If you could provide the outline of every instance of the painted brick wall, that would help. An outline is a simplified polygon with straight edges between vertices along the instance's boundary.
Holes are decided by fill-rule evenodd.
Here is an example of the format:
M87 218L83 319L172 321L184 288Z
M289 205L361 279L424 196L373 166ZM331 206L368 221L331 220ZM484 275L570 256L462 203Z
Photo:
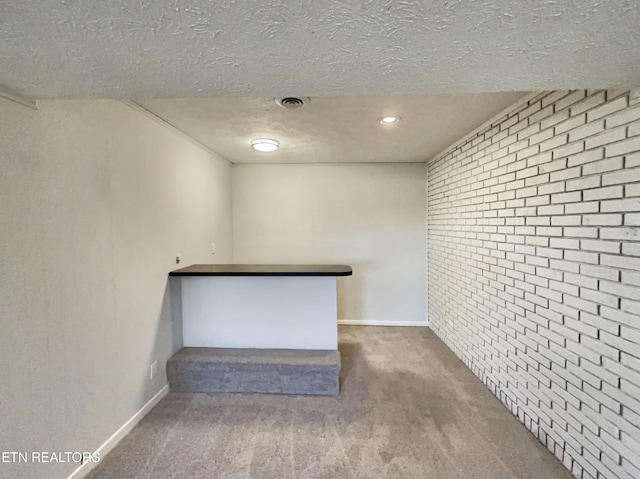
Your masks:
M562 91L541 93L457 144L428 164L429 317L432 328L502 401L578 478L640 478L640 101L632 91Z

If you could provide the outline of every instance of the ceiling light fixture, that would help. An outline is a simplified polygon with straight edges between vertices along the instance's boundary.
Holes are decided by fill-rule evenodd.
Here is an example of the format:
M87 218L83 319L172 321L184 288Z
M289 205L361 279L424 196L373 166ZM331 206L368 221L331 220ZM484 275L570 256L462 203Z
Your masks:
M385 125L396 123L400 121L402 117L398 116L386 116L378 119L378 123Z
M279 142L276 140L265 138L257 138L251 140L251 146L256 150L262 152L271 152L276 151L279 147Z

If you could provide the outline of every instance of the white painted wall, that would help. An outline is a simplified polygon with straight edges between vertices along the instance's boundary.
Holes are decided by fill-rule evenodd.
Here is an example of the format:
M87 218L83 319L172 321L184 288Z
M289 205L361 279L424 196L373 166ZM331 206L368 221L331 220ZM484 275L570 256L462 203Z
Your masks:
M353 276L338 278L338 319L348 321L389 324L426 323L426 281L425 196L426 164L402 164L300 165L237 165L233 167L234 261L238 263L327 263L352 265L354 272Z
M175 268L175 253L183 254L183 264L212 261L209 243L215 239L217 246L216 262L232 261L230 167L226 161L216 158L121 103L112 101L43 102L38 112L0 99L0 261L3 273L0 277L0 404L1 412L0 451L93 451L166 384L164 362L181 343L180 328L171 327L167 272ZM0 477L31 478L67 477L76 467L72 464L0 464ZM159 376L149 381L149 364L157 358Z

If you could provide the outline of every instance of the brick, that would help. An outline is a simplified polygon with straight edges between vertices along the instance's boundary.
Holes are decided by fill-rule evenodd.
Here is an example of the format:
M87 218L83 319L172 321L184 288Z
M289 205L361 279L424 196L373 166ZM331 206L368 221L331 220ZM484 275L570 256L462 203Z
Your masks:
M574 192L560 193L551 195L551 203L567 203L578 202L582 200L582 194L579 190ZM624 200L619 200L622 201Z
M524 187L524 181L522 180L518 180L516 181L512 181L508 183L506 183L506 186L507 190L515 190L517 191Z
M598 229L593 227L582 227L565 227L563 231L564 236L568 237L587 238L598 238Z
M529 137L529 145L535 145L549 139L553 137L553 129L548 129L541 131L530 136ZM538 124L532 125L540 128L540 123L536 123ZM544 155L546 158L547 154L539 155L541 157ZM548 154L549 159L552 157ZM519 135L522 133L521 131Z
M592 213L595 213L599 211L599 207L600 205L598 201L591 201L587 202L586 200L580 203L566 204L564 205L566 214ZM597 190L591 190L583 192L583 197L586 197L587 193L591 193Z
M590 163L583 166L582 173L584 175L588 175L595 174L617 170L623 167L623 157L616 157Z
M577 274L566 272L564 274L564 279L567 283L592 289L597 289L597 285L598 283L597 279L590 278L582 274ZM582 266L588 266L587 264Z
M550 263L551 267L556 270L561 271L577 273L579 272L579 267L580 265L572 261L556 260L551 259Z
M557 204L554 205L539 206L537 210L537 215L563 215L565 211L565 204Z
M534 176L526 178L525 183L526 187L533 186L548 183L549 179L549 174L542 174L540 175Z
M538 168L537 166L535 167L528 168L520 170L516 174L516 179L520 179L527 178L534 176L538 174Z
M555 103L555 108L556 112L563 110L563 109L575 104L582 100L586 97L586 90L578 90L563 98ZM586 120L586 114L585 117Z
M601 281L599 287L601 291L605 292L625 298L640 301L640 288L633 285L628 285L620 283L616 283L604 281ZM623 277L627 277L624 274ZM638 326L640 329L640 324Z
M541 236L527 236L526 239L526 244L531 245L548 247L550 243L550 238Z
M517 114L501 122L499 126L501 131L505 130L509 128L515 124L518 120Z
M600 133L604 130L604 119L599 121L591 122L584 125L580 127L574 129L569 132L569 142L572 142L580 140L586 137L591 137ZM587 115L588 121L592 121L589 118L589 112Z
M565 169L567 165L567 158L562 158L557 160L552 161L539 165L539 173L546 173Z
M547 216L531 216L526 218L526 224L529 225L544 225L549 226L551 222L551 218Z
M562 259L564 253L560 250L552 248L543 248L539 247L536 251L536 254L541 257L546 257L551 258Z
M623 243L622 246L622 255L636 256L640 256L640 244L634 243Z
M601 254L600 259L602 265L616 267L624 269L640 270L640 258L636 258L629 256L622 256ZM636 243L622 243L622 255L630 255L634 250L628 247L632 245L636 247ZM636 255L640 257L640 254Z
M620 351L613 346L608 345L601 342L587 335L585 335L580 337L580 344L611 360L616 361L620 360ZM599 357L597 361L589 361L593 363L600 364L600 360ZM595 372L592 367L590 371Z
M623 199L604 201L601 202L601 212L619 212L636 211L640 211L640 198L627 198ZM552 199L553 202L553 196Z
M568 134L556 134L555 136L548 140L542 142L539 145L540 152L548 151L561 146L568 142Z
M593 388L597 389L601 389L601 380L596 376L581 368L577 367L570 363L567 366L567 371L593 387Z
M548 205L550 202L550 196L548 195L541 195L538 191L538 195L534 196L527 196L526 199L526 205L527 207L532 206L541 206ZM562 206L564 205L559 205ZM539 208L538 211L539 213Z
M607 116L624 109L627 107L627 97L621 97L615 100L610 101L602 105L587 112L587 121L591 122L591 121Z
M551 226L579 226L582 222L582 216L578 215L563 215L561 216L553 216L551 219ZM561 205L566 206L567 205Z
M557 112L544 119L540 122L540 126L542 130L549 129L553 134L553 130L551 127L565 121L569 118L569 113L568 109L563 111Z
M618 280L620 274L618 270L601 266L597 266L585 264L580 266L580 273L584 275L598 278L607 279L614 281Z
M613 87L615 88L607 89L606 92L606 97L607 101L611 101L621 96L629 97L630 93L628 88L620 87Z
M553 269L539 268L537 268L535 272L538 278L545 278L557 280L562 280L563 273L561 271L557 271ZM534 275L529 275L531 276L527 276L527 280L532 283L537 284L541 284L534 281ZM556 260L551 260L551 263L558 261ZM552 263L552 267L554 267Z
M565 188L565 183L562 181L558 183L551 183L544 185L538 185L538 195L547 195L551 193L560 193L564 192Z
M569 90L558 90L548 94L541 100L541 104L543 108L549 105L554 104L559 100L565 97L571 93Z
M570 156L580 152L584 151L586 145L581 141L577 141L579 142L570 143L566 145L559 147L555 148L552 153L554 159Z
M600 315L595 315L588 313L584 312L580 312L579 318L581 323L586 325L593 326L593 329L606 331L614 335L619 335L619 331L620 327L619 324L613 322L608 320L610 318L605 318L602 312L606 307L600 307ZM593 337L597 338L599 335Z
M548 267L549 263L549 259L535 256L527 256L526 259L526 263L529 264L535 265L537 266Z
M581 167L576 167L572 168L569 168L550 173L550 181L553 182L565 180L574 178L578 178L581 174ZM566 158L564 158L560 161L566 161Z
M598 226L618 226L622 225L622 214L593 214L591 215L583 215L583 225Z
M532 161L533 156L537 158L540 156L538 154L540 150L538 145L532 145L517 152L516 156L517 160L526 159L528 166Z
M627 185L625 185L624 190L624 195L628 197L635 196L640 196L640 182L639 184ZM539 187L537 191L540 191Z
M621 282L624 284L629 284L637 286L640 286L640 272L635 272L626 271L622 272L622 277ZM640 327L640 322L638 325L639 329Z
M552 280L549 283L549 288L552 290L575 296L579 296L579 288L567 282L563 282Z
M518 140L527 139L529 139L531 136L540 131L540 125L537 123L533 123L529 120L529 126L521 130L517 133L517 136Z
M621 254L621 243L618 241L608 241L598 240L580 239L581 249L588 251L602 252L606 253L617 254Z
M584 201L621 198L624 196L623 187L621 186L612 186L606 187L593 189L583 192Z
M624 224L627 226L640 226L640 213L629 213L624 215Z
M622 351L620 363L625 366L637 372L640 371L640 358L634 357Z
M515 153L525 149L529 147L529 144L528 139L524 139L526 140L522 140L512 143L508 148L508 152L511 153ZM516 158L517 160L521 160L523 159L516 154ZM516 127L513 127L512 130L517 131L519 130L515 130L515 128L520 125L516 125ZM525 127L526 123L524 123L520 126ZM511 134L511 129L510 132Z
M626 109L614 114L607 116L605 120L607 128L611 128L635 121L640 119L640 105Z
M521 188L516 191L516 196L519 198L523 198L531 196L536 196L537 194L537 189L534 185L533 187Z
M580 290L580 298L588 300L600 305L608 306L613 308L617 307L619 302L619 298L613 294L609 294L599 291L582 288ZM590 312L594 312L587 310L584 311Z
M605 102L605 95L604 91L600 91L591 96L584 100L577 103L571 107L570 112L571 116L574 116L589 110Z
M546 118L547 118L553 114L554 112L553 106L550 105L549 107L543 108L539 111L533 114L529 117L529 120L530 124L539 122Z
M626 183L640 181L640 168L635 168L631 169L626 169L613 172L607 173L602 176L602 186Z
M605 156L610 157L622 155L635 152L640 151L640 137L634 137L625 140L614 143L605 147Z
M555 227L537 226L536 229L536 235L553 236L562 236L562 228L560 227Z
M518 117L519 121L539 111L543 107L540 105L542 105L541 101L535 101L518 113Z
M592 137L586 139L585 144L585 149L589 150L595 148L605 145L616 144L614 143L623 140L626 136L626 132L624 126L616 129L611 130L607 130L600 134L596 136ZM609 154L605 151L605 156L616 156L618 155Z
M596 149L584 151L575 155L572 155L567 158L567 164L570 168L576 166L584 165L586 163L591 163L595 161L602 160L604 157L604 148L596 148Z
M618 227L616 228L600 228L600 238L603 239L621 240L628 241L640 241L640 228L630 227Z
M574 261L582 263L598 264L598 254L589 252L583 252L565 251L565 259L570 261Z
M640 165L640 152L638 153L634 153L625 155L625 168L630 168L639 167Z
M566 191L571 191L589 189L596 188L601 186L601 178L598 174L593 176L589 176L583 177L576 179L566 181Z

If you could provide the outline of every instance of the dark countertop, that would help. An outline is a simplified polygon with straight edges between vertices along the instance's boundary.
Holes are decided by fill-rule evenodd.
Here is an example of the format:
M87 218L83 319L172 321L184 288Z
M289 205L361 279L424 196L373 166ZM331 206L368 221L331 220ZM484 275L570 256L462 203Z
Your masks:
M352 275L352 267L345 265L304 265L282 264L195 264L176 270L170 272L169 276L347 276Z

